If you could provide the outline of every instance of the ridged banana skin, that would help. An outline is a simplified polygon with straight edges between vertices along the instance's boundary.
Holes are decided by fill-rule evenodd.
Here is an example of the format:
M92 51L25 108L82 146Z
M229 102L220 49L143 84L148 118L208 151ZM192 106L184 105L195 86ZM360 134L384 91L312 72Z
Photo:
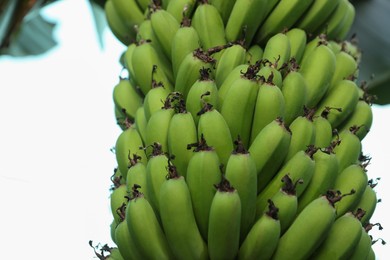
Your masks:
M356 126L360 126L359 130L356 133L356 134L360 140L363 140L370 130L373 122L373 114L371 104L363 100L359 100L356 105L351 115L349 115L347 119L339 126L340 132L346 130L355 125Z
M223 21L224 25L226 25L233 7L236 1L237 0L209 0L209 3L214 6L218 11L220 14Z
M120 216L117 211L122 205L124 202L125 204L127 203L127 199L124 197L128 195L127 191L127 187L126 184L122 184L114 189L111 193L110 196L110 204L111 212L113 216L115 223L118 224L121 222Z
M361 226L362 232L361 230L361 235L359 241L356 246L354 252L350 255L349 260L366 260L368 256L369 252L371 248L372 239L366 230L362 227Z
M347 167L354 163L358 160L362 150L362 145L359 138L356 136L354 132L348 129L343 131L338 135L340 136L335 138L337 139L338 137L340 141L339 145L334 148L334 152L339 163L339 173Z
M115 240L119 250L124 259L133 260L139 259L142 257L138 249L135 245L135 242L129 232L128 226L126 220L123 220L123 221L119 223L115 229Z
M327 38L330 40L343 40L341 39L337 39L338 35L338 33L342 30L345 25L345 23L347 20L347 16L349 5L349 0L340 0L340 2L337 6L337 7L331 14L327 19L327 20L322 26L321 25L316 33L316 34L323 33L327 34Z
M284 97L280 88L276 85L265 82L261 84L258 90L256 104L254 112L252 125L251 130L251 139L250 143L254 142L253 141L265 126L278 118L283 118L285 111L285 102Z
M160 143L162 147L163 152L168 152L168 132L170 121L174 113L174 108L168 108L166 109L162 109L156 112L152 115L147 123L146 130L146 138L145 145L146 147L153 144L155 142Z
M143 94L146 95L152 87L152 80L155 80L157 83L162 82L165 88L172 89L172 85L164 71L162 63L155 48L150 43L146 42L142 43L135 48L132 55L132 64L136 80ZM158 68L154 69L155 65Z
M277 172L284 160L287 154L291 139L291 133L289 130L281 120L274 120L262 129L262 130L253 141L248 150L254 159L255 161L257 173L257 190L258 192L262 191Z
M237 258L239 247L241 212L241 204L240 197L237 190L229 191L223 191L217 190L211 204L210 210L208 232L208 246L210 259L232 260Z
M239 251L238 258L239 260L266 259L270 259L273 253L277 246L281 232L280 220L266 213L259 217L255 223L252 227L247 236L241 245Z
M233 150L233 142L230 130L225 120L221 114L217 109L212 109L207 111L199 116L199 120L197 128L198 138L199 140L202 134L209 145L213 147L218 155L220 162L224 165L226 165L231 153Z
M175 35L172 40L171 51L171 56L173 75L175 79L176 79L179 68L182 61L183 61L187 54L192 53L195 49L200 48L200 42L198 34L194 27L190 26L182 26L177 30Z
M180 27L180 24L173 15L166 10L162 9L158 9L150 14L150 18L153 31L159 43L163 50L166 57L170 58L172 49L172 41L175 34Z
M361 165L357 164L352 164L346 168L342 172L341 171L335 180L334 189L338 190L343 194L349 193L353 189L355 192L351 195L346 196L340 201L335 205L337 217L341 216L355 207L361 198L366 188L368 179L366 171Z
M170 248L167 240L154 212L152 207L146 198L141 195L130 200L126 208L126 219L129 231L136 246L142 256L142 259L173 259L174 257Z
M365 189L361 197L361 198L355 207L354 210L355 211L360 208L361 209L365 211L365 214L362 216L361 221L363 225L368 224L375 211L378 201L377 194L374 188L371 184L368 184Z
M283 32L281 31L286 28L291 28L295 23L301 16L310 6L314 0L280 0L269 15L267 17L264 22L260 27L257 32L255 37L255 41L259 43L263 43L271 37L277 33Z
M226 94L224 101L221 108L221 114L225 119L228 125L233 139L236 139L239 135L245 147L248 147L250 143L250 136L252 124L252 120L256 103L257 93L259 88L259 84L255 80L244 78L246 77L241 77L234 81Z
M226 95L229 90L232 85L233 87L233 82L242 76L243 72L244 72L248 69L249 65L250 64L241 64L243 65L239 65L236 67L231 71L220 85L217 84L218 90L218 107L216 107L220 110L225 99Z
M178 23L181 23L183 19L183 14L187 17L191 17L193 11L196 7L196 0L170 0L168 4L166 10L176 19Z
M289 128L291 132L291 140L287 155L286 156L284 161L286 162L292 158L299 151L305 150L309 145L313 145L315 140L315 128L313 122L311 118L307 116L299 116L290 124Z
M182 113L177 113L173 115L169 125L168 132L168 150L170 155L174 155L175 157L173 161L174 164L177 168L179 174L185 177L189 161L193 154L193 152L187 149L187 144L197 143L197 129L191 113L187 112Z
M131 62L131 58L134 50L137 45L134 41L133 43L129 44L126 49L124 53L123 59L124 61L124 65L127 71L129 76L128 75L129 80L134 86L138 86L134 74L134 69ZM137 87L137 89L140 95L141 93Z
M262 47L261 46L257 44L253 44L247 49L246 56L246 63L248 64L252 64L252 65L256 63L256 62L261 60L263 56L264 51Z
M236 0L234 5L229 16L225 29L226 38L228 42L237 41L235 40L245 39L245 45L250 46L253 38L258 28L265 17L265 8L267 4L268 0Z
M296 27L301 28L309 33L313 33L317 31L317 30L322 24L326 22L326 21L332 13L337 7L341 0L315 0L309 8L295 25Z
M294 58L297 62L299 64L302 58L307 42L307 37L306 33L303 29L297 28L292 28L285 33L290 42L290 58Z
M319 148L323 148L327 147L331 144L333 137L333 129L330 123L327 119L327 118L321 115L313 118L313 123L315 130L315 136L314 145Z
M241 208L240 241L243 241L249 231L255 220L256 209L257 185L257 178L256 165L254 159L249 152L245 151L233 151L229 159L225 168L225 177L229 182L237 191L239 195L241 203Z
M113 34L122 44L126 46L132 43L130 42L135 39L135 32L133 32L126 26L126 22L121 18L119 16L118 12L115 8L113 3L111 0L107 0L104 6L104 11L108 26Z
M274 64L275 63L277 62L277 66L274 66L278 69L280 69L282 65L288 61L290 59L291 51L290 41L286 34L280 32L274 35L266 42L262 59L267 60Z
M218 91L216 83L213 79L209 78L210 79L200 79L195 82L191 87L187 95L186 102L186 108L192 115L196 125L198 125L199 117L197 113L202 110L205 101L217 108L218 98ZM210 95L203 95L207 92Z
M143 105L144 105L145 116L147 121L149 121L150 117L156 112L159 110L161 110L164 104L164 102L167 98L170 93L171 93L171 89L168 89L163 86L154 86L156 87L151 88L145 96Z
M338 174L338 162L335 155L331 152L327 152L326 150L317 150L313 157L315 164L314 172L309 184L305 190L299 198L298 202L298 206L297 213L301 212L310 202L322 195L326 193L327 190L333 188L336 179Z
M116 160L118 164L119 171L124 174L123 178L126 179L127 175L127 172L129 164L129 156L136 154L141 157L140 161L145 164L147 163L147 159L144 150L140 149L144 146L142 139L140 135L133 125L128 128L121 133L118 137L115 144L115 152Z
M304 112L304 106L306 103L306 98L307 84L301 73L297 71L291 71L284 77L283 82L281 88L284 100L285 106L284 115L283 119L286 125L290 125L294 119L300 116L303 116Z
M336 220L332 226L326 238L320 247L316 251L311 258L317 260L340 259L350 259L351 255L356 248L361 236L362 228L361 224L359 220L355 215L350 212L347 212Z
M221 181L220 162L218 156L214 150L210 146L211 150L194 151L194 154L191 158L188 165L186 177L186 181L191 195L192 204L195 217L199 230L204 240L207 241L208 236L210 208L216 191L214 185Z
M131 84L129 80L124 78L120 78L118 83L114 86L113 95L113 101L115 105L121 110L125 112L127 117L132 120L134 120L137 109L141 106L143 101L142 98L137 90L134 85Z
M145 144L146 140L146 134L147 120L145 114L144 106L141 106L137 109L134 123L136 128L139 133L144 144Z
M355 20L356 15L356 11L354 5L350 2L348 2L348 7L347 11L345 15L346 17L344 21L343 22L343 27L337 32L337 36L335 36L336 39L341 40L345 40L345 39L350 31L353 24Z
M310 203L304 209L296 218L286 232L281 236L277 247L271 259L275 260L296 259L309 259L312 254L325 238L329 231L335 220L335 209L333 206L325 196L321 196Z
M283 186L282 178L287 174L293 182L295 182L301 179L304 182L296 187L296 193L298 198L304 191L309 184L312 177L314 173L315 167L315 163L309 154L304 151L299 151L289 160L282 167L264 189L258 194L256 204L257 211L262 211L266 207L268 199L272 198Z
M129 170L127 172L126 184L127 186L128 192L131 192L132 188L135 184L140 186L138 190L139 191L143 193L146 199L148 199L146 193L147 195L146 175L146 167L143 163L137 162L135 164L130 166Z
M130 31L133 30L134 26L140 24L144 19L143 11L141 10L137 4L136 0L110 0L116 11L117 11L118 17L124 21L126 26Z
M340 51L339 53L335 54L336 60L336 67L335 72L332 78L331 84L329 89L328 92L340 81L345 79L352 78L357 73L358 69L358 64L356 60L351 55L344 51Z
M237 66L245 63L246 53L246 49L240 44L235 44L230 47L224 50L220 57L221 58L217 61L215 73L215 80L217 85L221 85L231 71Z
M196 223L191 201L191 196L187 185L183 176L172 178L165 181L161 187L159 196L160 204L160 212L163 228L169 244L176 259L192 259L197 260L204 259L208 259L208 248L201 235Z
M221 16L219 13L217 8L210 4L206 2L207 3L199 3L193 14L192 19L192 25L198 33L202 48L206 50L216 46L221 46L226 44L224 24Z
M330 48L326 45L323 44L316 47L303 62L301 65L300 72L306 81L308 89L307 90L307 101L306 106L313 109L317 104L326 93L331 84L331 80L335 71L336 65L336 59L334 54Z

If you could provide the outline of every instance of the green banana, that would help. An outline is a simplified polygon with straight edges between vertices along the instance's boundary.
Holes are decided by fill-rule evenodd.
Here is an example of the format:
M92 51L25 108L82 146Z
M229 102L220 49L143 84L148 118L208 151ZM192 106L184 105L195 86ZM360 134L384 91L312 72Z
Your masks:
M305 190L299 198L298 203L298 207L297 212L300 212L312 201L323 194L325 194L327 190L333 188L336 179L339 171L338 162L336 157L333 151L338 142L334 142L327 147L322 149L318 149L313 155L313 159L315 163L314 172L309 184Z
M166 181L162 184L159 195L160 207L160 213L162 222L162 226L171 249L176 259L192 259L196 260L207 259L209 258L207 245L205 243L197 226L191 201L191 196L187 185L183 176L179 176L175 166L169 163L169 173Z
M134 30L134 25L135 26L140 24L144 19L144 15L142 10L138 7L137 2L136 0L110 0L118 15L118 18L124 20L125 24L129 31L130 31ZM135 35L135 31L134 31L134 35Z
M302 58L307 42L307 35L305 30L298 28L293 28L289 30L285 33L285 34L289 40L290 44L290 58L294 58L297 63L299 64Z
M282 33L278 33L270 37L267 41L264 48L264 51L262 59L264 60L268 60L272 64L276 64L275 68L279 70L282 66L289 61L291 53L291 50L290 41L286 34Z
M144 144L145 144L146 140L146 134L147 120L145 114L145 108L142 104L137 110L135 115L135 119L134 123L136 128L139 133Z
M191 17L193 12L196 7L196 0L170 0L166 8L167 12L169 12L177 21L177 22L181 23L184 17Z
M268 0L236 0L228 18L225 29L226 40L230 42L235 41L240 39L244 39L244 43L247 47L251 45L252 40L258 28L265 17L265 8L267 4Z
M171 92L171 89L167 88L162 84L158 84L153 79L152 83L152 87L151 88L145 96L143 103L146 121L150 121L149 120L152 115L163 107L164 103L168 96Z
M239 260L266 259L270 259L273 253L277 246L281 232L281 227L278 212L279 209L269 200L268 210L259 217L254 224L243 242L240 247L238 257Z
M193 143L197 143L197 128L191 113L186 110L185 105L183 100L180 101L176 108L175 107L176 112L172 117L169 124L168 133L168 148L169 154L174 156L174 162L179 174L185 177L189 161L193 154L193 152L187 149L187 145Z
M338 31L336 36L334 37L338 40L344 40L350 32L350 31L355 20L356 14L355 6L350 2L348 2L348 8L345 15L346 16L344 20L343 21L343 27Z
M238 253L240 240L240 229L242 206L239 194L235 188L228 183L230 182L223 178L219 184L215 185L217 190L211 202L209 218L208 232L208 236L207 240L210 259L220 259L231 260L235 259Z
M173 36L171 48L172 48L171 52L171 56L173 75L176 80L177 74L181 63L187 55L200 47L200 42L198 34L194 27L191 26L191 20L186 18L185 17L181 23L181 27L177 30L175 35Z
M361 224L359 219L362 212L360 211L354 213L348 212L337 218L332 226L329 231L329 233L326 238L321 245L312 256L312 259L320 260L335 259L350 259L350 257L356 248L361 236L362 228Z
M189 162L188 165L186 177L186 181L191 197L193 209L198 228L204 240L207 241L208 237L209 221L210 208L216 191L215 190L214 185L220 182L221 180L220 161L213 147L207 145L206 139L202 135L200 138L198 143L189 144L188 148L193 148L194 153Z
M235 140L239 135L245 147L249 146L253 114L256 103L256 99L259 86L256 75L258 71L258 65L250 65L246 71L242 75L242 76L233 81L231 86L226 93L221 109L221 113L225 119L229 127L231 134Z
M142 105L142 97L139 93L135 86L127 79L123 78L119 78L119 82L114 86L113 93L113 101L115 106L122 111L123 111L130 120L134 120L137 109Z
M197 130L198 136L198 140L200 140L202 134L207 141L208 139L208 144L214 148L222 164L226 165L231 153L233 150L233 142L230 130L224 118L218 110L213 108L212 104L205 103L202 109L198 112L199 118Z
M349 166L339 173L336 179L334 184L334 188L344 193L353 190L353 195L343 198L336 206L336 212L338 218L347 212L352 210L358 203L364 192L367 185L368 179L366 171L366 164L356 164L356 163Z
M186 108L192 115L196 125L198 125L199 118L197 114L203 107L205 102L209 103L216 107L218 100L218 91L215 80L210 77L211 70L203 68L199 70L200 74L200 78L191 86L186 99Z
M352 79L357 76L358 66L358 64L354 57L344 51L341 51L336 54L335 53L336 61L336 67L328 92L340 81L346 79Z
M164 234L164 232L159 223L151 205L141 192L139 192L137 185L133 187L132 195L127 205L126 210L126 219L129 231L135 244L143 259L173 259L173 255L168 243L167 239Z
M361 219L362 224L365 225L367 224L373 215L377 205L377 203L381 201L381 200L377 198L377 195L375 190L374 189L377 184L373 183L373 179L370 179L363 193L361 198L355 207L354 210L355 211L360 208L361 209L365 211L364 215Z
M303 183L296 187L296 194L298 198L304 191L309 184L312 177L314 173L315 167L315 163L313 159L313 155L317 149L310 147L304 151L302 150L296 153L291 159L286 162L262 191L258 194L256 204L257 211L262 211L265 207L267 203L268 199L272 198L283 186L283 184L281 181L287 174L293 182L299 181Z
M349 257L350 260L366 260L368 256L369 252L371 248L372 243L372 239L368 233L368 229L367 231L364 227L361 227L362 231L361 230L361 235L358 243L356 246L354 251Z
M241 204L240 242L243 240L249 231L255 220L256 208L255 209L257 190L257 176L255 160L245 148L240 139L235 140L235 148L232 152L227 162L225 169L225 177L229 182L237 191L240 198Z
M303 58L303 61L300 67L300 72L306 81L307 85L307 99L306 106L310 108L315 107L322 97L326 94L331 82L332 77L335 72L336 64L336 60L335 55L331 49L327 45L321 44L312 50L310 54L308 54L307 58ZM333 106L329 104L328 106Z
M248 150L255 161L257 173L257 191L259 192L263 190L276 173L282 164L287 154L291 139L291 133L280 117L270 123L261 130L251 144Z
M283 118L285 111L285 102L284 97L280 88L272 83L271 79L269 78L261 83L257 95L256 104L254 110L251 131L251 138L250 142L251 144L264 127L277 118Z
M341 112L341 108L337 108L325 107L321 113L321 114L317 116L313 116L313 123L315 130L315 137L314 144L316 147L323 148L328 147L331 143L333 139L333 129L328 119L328 115L332 109L334 109L338 111L336 112Z
M245 71L249 68L249 64L241 64L234 68L227 76L219 86L217 83L218 91L218 107L216 107L220 110L225 99L226 95L230 88L233 84L234 81L241 77L244 72ZM251 64L252 66L256 66L255 64Z
M230 16L230 14L236 1L237 0L209 0L209 3L215 7L218 11L219 12L224 24L225 25L226 25Z
M327 36L325 33L322 33L317 35L313 38L308 38L308 41L305 47L301 60L299 60L297 61L299 65L303 64L315 48L321 45L328 45L332 46L331 49L333 52L333 45L328 42L332 42L333 41L328 41Z
M285 233L281 236L276 249L271 259L275 260L294 259L310 259L310 257L325 239L335 221L336 214L334 204L342 198L342 196L335 192L330 190L326 194L319 197L309 203L297 216Z
M138 190L143 193L146 198L147 199L148 199L146 193L147 195L146 174L146 166L138 160L142 159L137 155L133 155L133 156L130 160L130 164L129 168L127 172L126 183L128 191L129 192L131 192L132 186L133 188L135 184L139 186Z
M126 197L128 194L128 192L126 184L122 184L114 188L110 194L110 204L111 212L113 216L115 223L118 224L121 222L121 217L118 210L122 205L127 203L127 201Z
M257 44L253 44L247 49L246 56L246 63L249 64L254 64L258 61L262 59L264 51L262 47L261 46Z
M254 39L258 43L262 43L266 42L269 38L278 33L282 32L283 29L287 28L287 29L291 28L304 12L309 8L313 1L314 0L280 0L267 17L259 28Z
M137 154L141 158L140 161L146 165L147 159L144 150L141 149L144 145L141 137L134 125L132 125L118 135L115 145L115 154L118 165L119 171L123 174L123 178L126 180L129 163L129 157L133 154Z
M269 82L273 84L279 88L281 88L283 84L283 76L281 70L277 69L278 64L279 64L277 60L273 63L266 59L263 59L261 63L261 67L257 74L259 78L259 83Z

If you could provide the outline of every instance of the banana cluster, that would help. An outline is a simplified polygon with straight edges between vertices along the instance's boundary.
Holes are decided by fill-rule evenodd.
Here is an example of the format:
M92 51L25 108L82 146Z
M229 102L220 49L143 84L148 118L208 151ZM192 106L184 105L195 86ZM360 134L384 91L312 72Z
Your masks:
M370 158L364 156L361 142L369 131L373 120L371 101L364 84L357 83L361 52L355 40L344 40L354 19L354 7L346 0L263 0L255 1L241 0L215 1L175 0L165 1L107 0L106 14L111 30L127 46L121 58L129 77L121 77L112 92L117 122L122 130L115 143L116 168L112 177L113 187L110 199L112 216L111 235L123 259L376 259L371 245L375 242L368 233L375 224L369 223L378 202L374 181L368 179L367 170Z

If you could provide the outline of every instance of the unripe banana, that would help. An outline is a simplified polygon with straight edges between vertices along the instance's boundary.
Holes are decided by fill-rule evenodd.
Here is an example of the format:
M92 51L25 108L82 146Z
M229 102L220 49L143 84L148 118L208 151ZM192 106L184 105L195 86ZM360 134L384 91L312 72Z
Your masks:
M361 198L355 207L354 210L355 211L360 208L361 209L365 211L364 215L361 219L362 224L365 225L367 224L373 215L377 205L377 203L381 201L381 200L377 198L377 194L375 190L374 189L376 185L377 184L372 182L374 181L372 179L368 181L368 184L365 189L363 193Z
M300 72L306 81L307 85L307 99L306 106L310 108L315 107L317 104L325 94L330 86L333 75L335 71L336 63L336 59L334 54L330 48L326 45L322 44L313 49L309 55L302 61ZM328 106L332 106L330 103Z
M339 141L339 145L334 148L334 152L339 163L339 172L340 172L358 160L361 154L362 149L362 145L359 139L355 133L360 128L354 126L349 129L347 129L342 132L337 136L335 138L336 141Z
M141 148L144 146L142 139L140 135L133 124L131 126L122 132L121 132L116 141L115 146L115 154L119 169L122 174L125 180L127 176L127 172L129 164L129 158L133 153L139 156L142 163L146 164L147 160L145 153Z
M118 18L123 20L124 21L126 26L130 32L135 29L134 28L134 26L138 25L144 20L144 16L143 12L139 7L136 0L110 0L116 11L118 15ZM135 31L134 30L134 35L135 35Z
M328 191L326 195L321 196L309 203L304 209L296 218L284 234L280 238L278 245L271 259L275 260L294 259L310 259L310 257L324 240L335 220L335 215L336 215L334 206L337 201L341 199L340 195L333 191Z
M142 97L136 88L129 80L124 78L120 78L118 83L114 86L113 95L113 102L121 111L125 112L126 116L131 120L134 120L137 109L142 105Z
M194 153L188 164L186 180L191 197L193 209L198 228L204 240L207 241L208 237L209 222L210 208L216 191L215 190L214 185L220 182L221 180L220 162L217 154L213 148L207 144L206 140L202 135L198 143L189 145L189 148L194 147L193 150Z
M260 60L262 59L264 51L262 47L261 46L257 44L254 44L250 46L246 53L246 63L249 64L254 64Z
M129 231L135 243L135 245L139 251L143 259L173 259L173 255L167 240L154 212L152 207L146 198L137 190L138 186L134 186L131 198L126 207L126 219Z
M191 20L186 18L185 17L181 23L181 27L177 30L172 40L171 51L171 55L173 75L176 80L177 75L180 65L184 59L187 55L200 47L200 43L198 34L194 27L191 26Z
M126 196L128 196L128 192L126 184L123 184L119 186L114 188L110 195L110 206L112 215L116 224L119 224L121 220L121 217L118 210L122 205L127 203L127 199Z
M130 125L135 122L130 119L128 117L125 112L119 108L120 107L114 106L114 111L116 124L119 126L122 131L127 129L129 125Z
M245 148L240 139L235 140L235 148L232 152L227 162L225 169L225 177L229 182L237 191L239 195L241 203L241 208L240 241L243 241L249 231L255 220L256 209L257 181L257 176L255 160Z
M261 83L257 95L256 104L254 110L251 131L251 138L250 142L251 144L264 127L273 121L278 118L283 118L285 111L285 101L281 90L278 86L274 85L271 81L272 77Z
M274 35L266 42L262 59L270 61L272 64L276 64L275 68L279 69L286 63L289 61L291 53L291 49L290 42L289 38L283 33L278 33Z
M169 173L168 178L161 187L159 196L160 204L160 212L163 228L170 247L176 259L192 259L197 260L209 258L207 246L203 239L197 226L191 201L191 196L187 185L183 176L179 176L174 165L169 165Z
M348 2L348 8L345 15L345 19L343 21L343 27L338 31L336 37L335 35L335 39L340 40L344 40L350 32L352 26L355 20L356 14L355 6L350 2Z
M294 156L299 151L305 150L309 146L314 144L315 138L315 128L313 124L313 118L314 110L305 109L305 114L296 118L290 125L289 128L291 132L291 140L287 155L286 156L284 161L286 162Z
M306 98L307 84L301 73L299 71L297 67L290 69L285 76L281 88L284 100L285 106L284 116L283 119L286 125L290 125L294 119L300 116L303 116L304 112L304 107L306 103ZM290 60L290 63L295 63L294 60Z
M327 190L333 188L336 179L339 171L338 162L336 157L333 151L334 147L338 145L337 141L333 143L327 147L323 149L319 149L314 153L313 158L315 164L314 168L314 172L309 184L305 190L299 198L298 203L298 207L297 212L300 212L312 201L323 194L325 194Z
M187 149L187 144L197 143L197 128L191 113L188 112L185 107L184 101L181 101L175 109L176 113L172 117L169 124L168 133L168 148L169 154L174 156L174 163L180 175L185 177L189 161L193 154L192 151Z
M239 65L232 70L227 76L224 80L222 84L220 85L217 84L218 90L218 110L220 110L225 99L226 95L230 88L233 84L234 81L241 77L244 72L248 69L249 65L247 64L241 64L243 65ZM252 64L253 67L256 64Z
M259 86L256 75L258 71L258 65L250 65L245 73L239 78L234 81L226 94L224 101L221 107L221 113L225 119L229 127L233 139L236 139L239 135L245 147L248 147L250 143L250 135L254 110L256 103L256 99Z
M162 7L155 6L150 14L150 18L153 31L166 57L171 58L172 44L173 38L180 26L180 24L173 15L166 10L160 8Z
M191 17L193 12L196 7L196 0L170 0L166 8L167 12L169 12L177 21L177 22L181 23L184 17Z
M189 91L191 87L199 78L199 71L204 68L205 69L212 69L216 61L216 60L212 58L209 54L201 49L197 49L192 52L187 54L179 66L176 78L175 85L175 91L179 92L183 94L184 98L186 98Z
M215 185L217 190L212 200L209 217L208 236L208 246L210 259L231 260L235 259L238 253L240 240L241 205L240 196L236 189L232 186L229 183L225 178L219 184Z
M291 139L291 133L282 120L279 118L266 125L252 142L249 148L249 152L255 161L257 173L257 191L259 192L263 190L276 173L282 164L287 154Z
M269 204L268 209L263 215L259 217L252 227L245 239L241 245L239 251L238 260L266 259L270 259L277 246L281 232L281 228L280 223L278 216L278 208L269 199Z
M337 108L325 107L321 114L317 116L313 116L313 124L315 128L315 137L314 144L316 147L323 148L328 147L331 143L333 139L333 129L328 119L328 115L332 109L334 109L341 113L341 109Z
M319 27L331 16L333 11L337 8L341 0L314 0L312 4L309 8L304 14L298 21L294 26L301 28L307 32L311 34L316 32Z
M261 69L258 71L257 76L258 76L260 80L258 81L261 83L268 81L270 82L279 88L283 85L283 77L281 71L277 69L278 64L278 60L273 63L266 59L261 61Z
M133 188L135 184L139 186L138 190L143 193L146 198L147 198L146 171L146 166L138 160L141 158L136 155L132 155L134 156L130 159L130 166L127 172L126 184L127 186L128 192L131 192L132 186Z
M196 125L198 125L199 117L197 113L202 110L205 101L206 102L217 108L218 96L218 90L215 82L210 76L211 70L202 68L200 71L200 77L191 87L187 95L186 102L186 108L192 115Z
M339 48L343 51L347 52L349 54L353 57L354 57L358 64L359 64L361 60L362 52L357 43L357 40L353 37L352 36L351 40L345 40L339 43Z
M305 49L301 60L298 60L298 64L300 65L304 63L304 62L309 56L315 48L321 45L328 45L332 46L329 42L325 33L323 33L315 36L312 40L310 37L305 47ZM334 49L330 47L332 51Z
M353 210L358 203L364 192L367 185L368 179L365 167L367 166L363 164L352 164L339 173L335 181L334 188L338 190L343 193L349 192L349 191L353 190L353 194L344 198L336 206L336 212L338 218L347 212Z
M267 204L268 199L272 198L283 186L282 179L287 174L293 182L301 181L303 183L296 187L296 193L298 198L304 191L308 185L314 173L315 167L315 163L312 157L316 149L310 146L306 151L301 150L294 155L291 159L286 162L273 178L267 185L259 194L257 197L256 205L257 211L262 211Z
M171 92L171 89L167 88L164 85L156 83L153 79L152 86L152 87L145 96L143 106L144 106L145 116L146 120L149 121L149 120L152 115L163 107L164 103L168 96Z
M144 106L140 106L137 110L135 115L135 119L134 123L136 128L139 133L144 144L146 143L146 134L147 120L145 114L145 108Z
M209 0L209 3L214 6L218 11L219 12L224 24L225 25L226 25L230 16L230 14L234 5L235 4L236 0Z
M339 217L334 223L330 229L328 234L326 238L321 245L311 257L317 260L340 259L350 259L350 257L356 248L361 236L362 228L361 224L359 219L361 212L355 212L357 213L348 212Z
M194 12L192 18L192 25L198 33L201 45L204 50L207 50L216 46L221 46L226 44L224 25L222 18L217 8L206 1L208 0L200 0L197 7Z
M243 43L239 43L235 44L231 44L233 45L224 50L220 57L221 58L217 61L215 73L215 80L217 85L220 86L232 70L239 65L240 65L245 63L246 54L246 50L242 44Z
M340 81L345 79L349 79L353 80L356 75L357 77L358 65L356 61L351 55L344 51L341 51L336 54L335 53L336 61L336 67L328 92Z
M213 147L218 155L220 162L224 165L226 165L231 153L233 150L233 142L230 130L225 120L221 114L217 109L214 109L212 105L208 103L205 103L203 108L198 112L199 118L197 130L199 140L203 134L209 145Z
M285 33L285 34L289 40L290 44L290 58L294 58L299 64L301 60L307 43L307 38L306 31L302 29L298 28L293 28L289 30Z
M286 28L288 29L292 27L295 23L301 16L310 6L314 0L280 0L267 17L258 30L255 37L255 41L259 43L263 43L271 37L276 34L282 32L282 30Z
M245 46L250 46L253 38L255 35L258 28L265 17L266 6L268 1L266 0L259 0L255 1L249 0L236 0L229 16L225 29L226 38L228 42L235 41L240 39L244 39Z
M368 230L365 229L367 228L361 227L362 231L361 230L361 235L358 243L355 248L354 252L350 255L349 259L352 260L366 260L370 251L372 243L372 239L370 235L368 234Z

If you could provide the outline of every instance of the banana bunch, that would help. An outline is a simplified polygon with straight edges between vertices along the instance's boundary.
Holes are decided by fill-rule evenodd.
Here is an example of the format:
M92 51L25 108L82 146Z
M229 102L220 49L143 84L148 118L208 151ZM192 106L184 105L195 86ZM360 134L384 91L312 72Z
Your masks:
M376 243L368 233L374 225L371 220L378 202L374 181L367 176L370 158L364 155L361 142L369 131L373 121L371 105L372 97L366 92L366 83L358 83L361 51L355 41L345 39L354 18L354 7L346 0L260 0L256 1L240 0L171 0L167 1L107 0L106 13L111 30L127 46L122 56L127 77L120 77L113 90L114 114L121 130L114 147L117 166L111 179L113 184L110 200L112 216L111 237L123 259L375 259L371 244Z

